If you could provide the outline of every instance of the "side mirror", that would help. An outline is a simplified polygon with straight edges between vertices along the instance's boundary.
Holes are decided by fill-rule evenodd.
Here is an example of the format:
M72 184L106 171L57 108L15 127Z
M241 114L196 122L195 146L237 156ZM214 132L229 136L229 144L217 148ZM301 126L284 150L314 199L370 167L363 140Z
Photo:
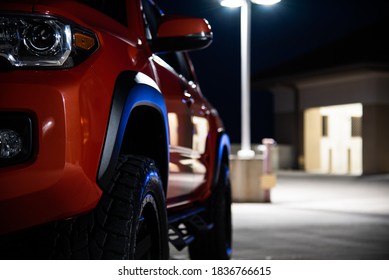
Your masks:
M156 38L152 41L152 48L154 52L184 51L200 49L207 47L210 45L213 39L213 34L210 26L206 19L168 15L163 15L158 26Z

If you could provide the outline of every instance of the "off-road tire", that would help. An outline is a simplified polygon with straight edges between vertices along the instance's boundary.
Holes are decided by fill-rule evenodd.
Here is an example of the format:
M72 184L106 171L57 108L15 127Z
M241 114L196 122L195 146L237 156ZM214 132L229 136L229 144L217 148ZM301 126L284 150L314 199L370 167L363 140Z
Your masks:
M119 159L110 187L102 196L100 201L94 210L84 215L63 221L56 222L11 236L1 238L0 259L168 259L169 255L166 204L164 192L157 168L153 161L144 157L122 155Z
M119 163L116 174L113 179L112 184L108 192L104 194L94 214L95 223L92 235L91 257L99 259L168 259L169 256L167 218L165 197L161 181L156 167L153 161L143 157L127 156L120 156Z

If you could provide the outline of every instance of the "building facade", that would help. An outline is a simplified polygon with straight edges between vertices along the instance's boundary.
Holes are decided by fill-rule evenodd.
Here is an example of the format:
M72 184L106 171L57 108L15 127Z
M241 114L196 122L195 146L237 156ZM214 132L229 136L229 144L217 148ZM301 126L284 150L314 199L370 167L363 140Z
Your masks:
M275 138L278 144L285 148L280 150L279 158L288 157L293 159L286 168L296 168L303 169L309 172L359 175L364 174L389 173L389 72L378 67L363 65L357 65L353 67L338 68L328 71L279 80L266 87L274 93L275 131Z

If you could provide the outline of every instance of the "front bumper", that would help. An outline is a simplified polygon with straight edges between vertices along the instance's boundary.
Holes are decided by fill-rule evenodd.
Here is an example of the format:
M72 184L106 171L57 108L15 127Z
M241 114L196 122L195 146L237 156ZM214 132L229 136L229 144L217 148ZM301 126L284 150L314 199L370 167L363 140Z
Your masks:
M95 207L101 195L101 191L96 182L96 176L105 134L110 105L110 95L104 92L105 87L97 80L91 69L79 70L72 69L56 71L14 71L0 74L0 113L9 114L25 114L31 116L33 123L33 143L31 156L25 161L0 167L0 235L14 231L46 223L55 220L64 219L81 214Z

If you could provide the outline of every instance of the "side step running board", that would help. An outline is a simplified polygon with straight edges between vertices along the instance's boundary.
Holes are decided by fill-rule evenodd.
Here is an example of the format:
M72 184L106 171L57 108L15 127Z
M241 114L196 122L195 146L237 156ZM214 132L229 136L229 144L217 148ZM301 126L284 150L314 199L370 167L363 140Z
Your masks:
M207 224L203 218L198 214L204 211L202 208L194 211L188 212L179 218L177 217L169 219L169 231L168 236L171 243L179 252L195 240L195 237L203 234L213 228L213 224Z
M169 227L169 231L168 236L171 243L176 249L180 251L190 244L194 239L194 236L189 234L184 224L183 223L178 225L178 227L175 227L171 225Z

